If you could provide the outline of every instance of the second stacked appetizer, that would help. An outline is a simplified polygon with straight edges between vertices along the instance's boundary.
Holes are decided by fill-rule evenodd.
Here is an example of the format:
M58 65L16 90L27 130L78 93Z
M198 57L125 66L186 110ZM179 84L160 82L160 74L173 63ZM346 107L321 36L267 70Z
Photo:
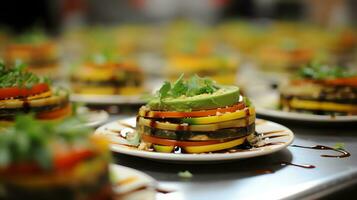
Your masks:
M60 53L57 45L54 40L52 40L46 36L43 32L37 31L31 31L18 36L9 44L5 48L4 56L5 60L9 65L13 65L19 60L25 64L29 65L29 70L34 73L38 75L45 76L55 79L59 78L59 65Z
M61 119L70 115L71 115L72 111L67 91L59 88L52 87L48 80L45 78L39 77L29 72L25 71L24 65L18 65L8 68L4 65L0 63L0 123L6 121L12 121L15 116L22 113L28 113L30 112L35 113L36 117L42 119Z
M334 67L322 65L313 65L302 68L299 79L293 80L288 84L281 87L280 90L280 105L283 110L310 113L314 114L349 115L357 115L357 74L351 72L347 69L342 67Z
M210 79L194 76L185 81L182 76L173 83L165 82L161 88L148 104L140 108L137 120L137 129L142 142L138 147L147 150L152 148L158 152L205 153L243 147L255 134L255 110L247 98L241 96L237 86L219 85Z
M127 61L118 61L118 59L103 54L99 54L94 56L93 60L85 63L78 68L75 73L72 74L71 79L72 87L74 92L78 94L99 95L135 95L140 94L143 90L143 82L144 76L142 71L135 63Z
M7 128L1 129L0 146L1 157L0 162L0 180L1 186L0 199L7 199L12 200L19 199L38 200L51 199L55 200L64 199L80 200L99 199L111 199L112 191L109 179L109 173L108 166L110 159L108 144L106 140L97 136L90 136L93 130L80 126L81 121L75 118L68 118L64 121L56 122L40 121L35 119L30 115L17 116L13 126Z

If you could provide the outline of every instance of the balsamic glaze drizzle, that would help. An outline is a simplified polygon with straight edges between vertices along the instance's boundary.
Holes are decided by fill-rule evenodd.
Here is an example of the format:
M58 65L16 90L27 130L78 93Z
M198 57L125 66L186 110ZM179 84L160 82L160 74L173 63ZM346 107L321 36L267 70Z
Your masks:
M351 154L345 150L343 149L338 149L331 147L323 145L308 146L294 145L290 145L293 147L304 148L308 149L323 150L329 150L334 151L340 153L339 155L322 154L321 157L326 157L339 158L343 158L351 156Z
M297 164L289 162L283 161L279 163L281 164L280 165L284 166L288 165L302 168L311 169L316 168L316 166L308 164Z

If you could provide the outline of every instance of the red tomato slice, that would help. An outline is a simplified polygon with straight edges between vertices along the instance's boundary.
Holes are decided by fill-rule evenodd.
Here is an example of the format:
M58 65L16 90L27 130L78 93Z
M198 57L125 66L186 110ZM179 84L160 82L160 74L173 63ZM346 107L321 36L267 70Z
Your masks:
M202 110L187 112L167 111L149 111L141 110L139 111L139 115L143 117L154 118L177 118L196 117L202 117L206 116L215 115L218 113L233 112L237 110L242 109L246 106L241 102L234 105L233 106L220 108L207 110Z
M92 151L87 149L81 149L79 150L71 151L63 153L57 153L54 158L54 169L57 170L63 170L68 169L74 166L81 161L87 158L93 157L96 154Z
M333 85L344 85L353 86L357 86L357 76L355 77L337 78L335 79L325 80L325 83Z
M14 164L9 167L2 169L0 169L0 174L7 175L9 175L14 174L12 175L21 174L30 174L37 173L42 171L40 167L36 164L31 162L32 163L20 163Z
M66 116L70 115L72 112L72 106L69 104L65 106L65 107L50 111L42 112L37 114L36 117L38 119L57 119Z
M92 151L87 149L82 149L78 150L65 152L60 152L62 153L57 152L54 156L53 165L53 169L50 171L56 171L69 169L73 167L81 161L94 156L95 152ZM0 174L9 175L28 174L41 173L46 172L37 164L33 162L27 162L23 163L20 163L14 164L4 169L0 169Z
M318 80L308 79L304 79L291 81L292 84L295 85L300 85L308 83L322 83L330 85L342 85L353 86L357 86L357 76L355 77L338 78L332 79Z
M49 88L48 84L44 83L34 85L32 88L20 88L16 87L4 88L0 88L0 99L13 98L18 97L16 98L23 97L27 97L33 95L39 94L45 92L49 90Z
M142 139L143 141L155 144L163 145L168 146L178 146L182 147L191 146L198 146L214 144L221 143L223 142L219 140L201 141L194 141L196 142L189 141L181 141L169 139L158 138L143 134L142 137Z

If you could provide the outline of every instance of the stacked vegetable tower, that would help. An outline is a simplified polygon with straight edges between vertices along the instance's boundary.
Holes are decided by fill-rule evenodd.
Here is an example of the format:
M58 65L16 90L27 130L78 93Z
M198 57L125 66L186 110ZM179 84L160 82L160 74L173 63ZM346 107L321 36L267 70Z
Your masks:
M111 191L111 185L109 181L108 170L108 163L110 159L107 142L101 138L90 136L93 131L78 124L82 123L73 117L60 122L47 122L35 120L32 116L27 115L17 116L14 126L1 129L0 146L1 157L0 162L0 180L1 186L0 199L6 199L13 200L17 199L40 200L51 199L56 200L71 199L75 200L94 199L110 199Z
M153 147L154 151L165 152L199 153L214 152L234 148L238 148L254 135L255 129L255 110L250 103L248 99L241 96L238 87L225 85L218 85L210 79L194 76L185 81L182 76L173 83L165 82L153 98L144 106L140 108L137 120L137 128L141 138L141 143L140 148L149 149Z
M300 76L298 79L291 80L287 85L283 85L280 89L280 104L283 110L291 111L304 112L316 114L349 115L357 115L357 74L343 67L334 67L315 64L301 69Z
M67 91L57 88L51 87L49 82L46 78L39 77L29 72L27 72L23 65L17 65L8 69L2 64L0 62L0 122L8 121L12 121L15 116L22 113L28 113L30 112L35 113L36 117L42 119L59 119L71 115L72 109L69 100Z
M144 76L142 71L134 62L128 61L118 61L117 59L109 57L103 54L98 54L100 55L95 55L93 61L89 61L85 63L81 66L73 73L71 77L72 87L75 93L81 94L104 95L136 95L140 94L143 90L143 82Z
M29 70L34 73L38 75L45 76L55 79L59 79L59 65L60 53L57 45L54 40L52 40L46 36L44 32L35 30L33 31L27 32L14 38L14 40L10 42L10 44L6 45L4 57L6 63L10 65L14 65L16 61L20 60L22 62L29 65Z

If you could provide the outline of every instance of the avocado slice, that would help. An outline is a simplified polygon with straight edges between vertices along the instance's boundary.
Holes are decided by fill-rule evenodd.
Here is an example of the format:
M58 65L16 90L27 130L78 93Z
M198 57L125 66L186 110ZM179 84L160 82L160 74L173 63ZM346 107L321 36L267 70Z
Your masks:
M230 106L236 103L240 100L240 96L239 87L235 86L220 86L220 89L211 94L207 94L207 93L194 96L190 97L182 96L175 98L170 97L162 99L156 99L152 100L148 103L148 107L153 110L179 111L188 111L197 110L212 109L226 106Z

